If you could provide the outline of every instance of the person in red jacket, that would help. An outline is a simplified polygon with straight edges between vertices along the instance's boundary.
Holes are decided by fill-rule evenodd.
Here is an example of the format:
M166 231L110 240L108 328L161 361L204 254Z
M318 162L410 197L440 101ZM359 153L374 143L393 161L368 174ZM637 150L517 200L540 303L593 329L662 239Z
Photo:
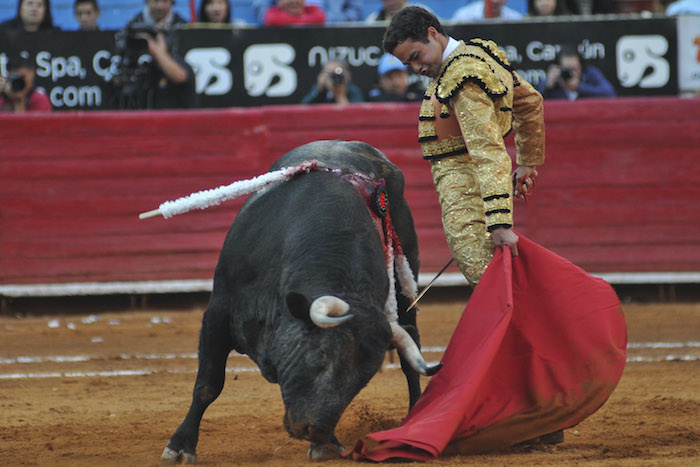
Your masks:
M42 92L34 88L34 83L36 72L36 68L32 61L25 57L21 56L11 58L8 62L7 67L8 72L7 76L0 76L0 112L22 113L27 112L52 112L52 107L49 98Z
M264 18L264 26L280 26L309 24L325 24L325 13L320 7L313 5L305 5L305 0L277 0L277 6L273 6L267 9Z

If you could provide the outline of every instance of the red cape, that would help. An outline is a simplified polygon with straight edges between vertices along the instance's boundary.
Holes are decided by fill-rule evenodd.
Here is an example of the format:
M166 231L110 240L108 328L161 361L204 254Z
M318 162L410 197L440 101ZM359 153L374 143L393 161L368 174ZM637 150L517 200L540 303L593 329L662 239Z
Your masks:
M394 429L370 434L358 441L352 454L354 458L381 461L392 458L432 460L444 452L465 454L506 447L525 440L578 424L597 410L610 396L620 379L626 360L626 325L618 298L610 285L542 247L520 236L518 257L512 258L509 251L498 250L471 297L442 359L444 366L430 381L421 397L400 426Z

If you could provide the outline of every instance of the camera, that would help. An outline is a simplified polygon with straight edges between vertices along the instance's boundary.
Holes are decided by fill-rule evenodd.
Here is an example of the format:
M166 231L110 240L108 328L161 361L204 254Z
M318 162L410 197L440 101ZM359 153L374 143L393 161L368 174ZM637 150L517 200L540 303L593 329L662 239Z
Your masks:
M343 69L340 67L336 67L330 75L330 77L331 81L334 86L339 86L345 83L345 75Z
M151 25L138 23L131 25L115 34L115 54L121 57L117 71L110 81L115 93L115 108L120 109L139 109L148 108L148 94L152 87L152 67L149 61L139 59L144 55L149 54L148 41L140 36L146 34L155 38L160 31Z
M572 78L574 74L574 70L570 67L561 67L560 70L560 75L562 80L564 81L568 81Z
M139 36L145 33L155 38L158 33L157 29L150 25L144 24L134 24L121 31L117 32L115 36L115 45L117 53L122 57L122 66L127 67L138 66L138 60L140 56L149 52L148 47L148 42Z
M18 92L23 91L26 87L26 81L24 75L17 73L10 73L7 80L8 81L11 92Z

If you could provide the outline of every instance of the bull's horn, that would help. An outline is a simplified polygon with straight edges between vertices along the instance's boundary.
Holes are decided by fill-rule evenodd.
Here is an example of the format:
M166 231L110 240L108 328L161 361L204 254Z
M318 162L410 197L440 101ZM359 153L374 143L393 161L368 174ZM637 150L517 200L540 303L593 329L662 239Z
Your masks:
M423 357L415 342L411 337L406 330L401 327L397 322L390 323L392 334L392 343L412 368L419 373L425 376L432 376L442 367L442 363L431 367L428 366Z
M321 296L312 302L309 312L312 322L321 328L335 327L351 319L353 315L347 313L349 306L345 301L333 296Z

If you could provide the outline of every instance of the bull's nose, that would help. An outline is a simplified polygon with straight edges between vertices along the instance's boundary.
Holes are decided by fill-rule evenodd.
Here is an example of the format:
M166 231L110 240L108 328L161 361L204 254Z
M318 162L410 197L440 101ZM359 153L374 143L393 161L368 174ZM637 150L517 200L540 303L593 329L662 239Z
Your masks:
M283 423L286 430L293 438L307 440L316 443L328 443L332 436L333 435L326 430L319 429L312 424L296 421L290 416L288 411L286 410Z
M299 439L309 439L309 426L303 423L294 422L290 417L288 412L285 412L283 424L288 433L293 437Z

